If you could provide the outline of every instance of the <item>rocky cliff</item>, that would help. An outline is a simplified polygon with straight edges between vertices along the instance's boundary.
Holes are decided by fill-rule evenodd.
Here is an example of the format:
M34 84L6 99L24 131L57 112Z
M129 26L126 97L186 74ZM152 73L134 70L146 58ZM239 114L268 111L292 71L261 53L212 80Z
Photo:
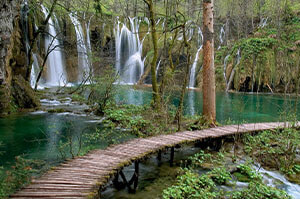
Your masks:
M26 71L26 62L27 58L26 55L25 48L22 30L20 22L20 14L21 0L1 0L0 3L0 115L4 113L9 113L15 104L18 108L30 108L38 106L39 102L35 99L34 95L27 93L28 89L23 89L30 87L29 83L27 81L23 81ZM22 89L21 87L14 88L14 84L15 85L21 84L17 81L20 81L24 84ZM26 103L22 102L24 98L28 101ZM16 94L19 97L15 98ZM14 78L18 76L22 77ZM27 106L21 106L25 104Z

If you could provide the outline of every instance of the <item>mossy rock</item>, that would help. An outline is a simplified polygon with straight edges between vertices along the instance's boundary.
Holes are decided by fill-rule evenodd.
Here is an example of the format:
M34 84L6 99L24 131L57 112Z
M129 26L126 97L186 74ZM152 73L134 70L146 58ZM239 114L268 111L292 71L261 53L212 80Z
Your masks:
M53 109L47 111L50 113L60 113L69 112L65 109L61 108L56 108L58 109Z
M250 178L245 175L242 174L238 172L234 172L233 174L237 179L238 181L243 182L249 182L252 180Z
M13 100L18 108L36 108L40 106L40 104L39 100L35 94L35 93L26 80L20 75L18 76L13 78L12 85L12 94Z
M290 175L286 176L289 181L297 184L300 185L300 173L296 173L298 174Z
M7 87L8 86L2 85L0 87L0 97L1 95L0 102L0 115L3 114L8 113L9 111L10 105L9 107L10 103L9 91Z

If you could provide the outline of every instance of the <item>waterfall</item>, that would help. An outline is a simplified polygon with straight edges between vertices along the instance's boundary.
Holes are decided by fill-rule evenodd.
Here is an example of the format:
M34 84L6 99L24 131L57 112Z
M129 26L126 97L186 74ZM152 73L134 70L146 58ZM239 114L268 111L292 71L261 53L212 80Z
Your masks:
M199 47L196 54L195 59L191 68L190 74L189 87L189 88L193 88L195 87L196 77L196 71L197 65L199 58L199 54L203 46L203 35L200 27L198 27L198 45Z
M236 59L236 65L239 65L240 64L241 56L241 52L240 47L237 52Z
M156 68L156 74L158 78L158 72L160 67L161 61L160 59L159 61Z
M140 41L138 32L139 30L140 20L137 18L129 18L130 25L129 29L124 22L120 31L121 24L118 20L117 26L116 37L116 69L119 74L121 79L121 83L129 84L133 84L137 82L143 74L144 70L144 63L145 59L142 59L142 48L143 42Z
M265 28L263 27L267 26L268 18L269 17L265 18L262 18L259 25L260 28Z
M48 27L49 35L45 35L45 43L46 55L49 51L50 52L48 56L47 63L47 74L46 85L49 86L62 86L66 84L67 82L66 73L64 69L64 63L63 58L62 51L60 47L60 44L57 38L58 35L55 29L54 25L55 25L51 17L50 16L48 23ZM48 17L48 12L46 8L42 5L41 6L46 19L47 15ZM53 16L56 22L57 24L57 20L54 14Z
M22 29L24 37L25 50L26 54L26 65L28 68L30 61L31 55L29 54L30 48L28 30L28 16L29 8L27 0L24 0L22 3L21 15L22 23Z
M230 56L230 54L226 56L224 60L224 69L223 73L225 82L227 85L227 79L226 75L227 65L229 63L227 63Z
M274 187L285 190L285 191L295 199L300 197L300 186L297 184L289 182L283 175L278 172L274 171L269 171L265 169L258 164L257 165L253 165L253 168L261 174L263 178L264 183L269 186Z
M83 29L80 22L79 21L74 14L70 13L69 16L75 28L76 35L77 39L77 43L78 63L78 69L79 67L78 74L78 82L82 82L83 81L89 76L90 72L89 62L88 57L88 51L85 42ZM89 33L87 31L87 37L89 41L87 42L88 46L89 49L90 47Z
M87 47L87 51L89 55L92 51L91 47L90 32L90 28L91 18L93 17L91 17L88 22L88 23L85 24L86 28L86 35Z
M228 92L230 88L230 86L233 80L235 73L235 67L239 65L240 64L241 56L241 52L240 48L239 48L236 55L236 63L234 67L233 65L233 68L231 72L231 74L226 86L226 92Z
M39 74L40 69L38 61L37 54L33 53L33 62L31 71L30 80L30 84L32 88L34 88L36 83L37 77L38 72Z
M226 24L225 24L221 27L220 31L219 38L220 43L218 49L219 50L224 43L226 34L225 29Z

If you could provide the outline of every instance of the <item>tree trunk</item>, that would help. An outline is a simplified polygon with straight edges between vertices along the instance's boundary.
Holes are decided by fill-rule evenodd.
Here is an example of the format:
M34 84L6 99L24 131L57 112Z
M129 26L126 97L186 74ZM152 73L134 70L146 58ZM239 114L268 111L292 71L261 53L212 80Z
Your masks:
M213 36L214 38L213 19L213 0L203 0L203 21L204 29L203 27L204 32L203 37L204 35L204 42L203 73L203 116L210 122L215 123L216 119L215 88L215 79L214 56L214 41Z
M190 51L191 47L187 39L185 24L186 25L186 21L185 23L183 26L183 31L184 45L187 50L187 58L185 70L184 80L181 91L180 99L178 108L176 114L175 118L177 122L177 131L181 131L181 126L183 107L184 97L187 89L189 78L191 61L190 60L191 54L190 56Z
M153 58L151 64L151 77L152 81L153 97L154 106L158 111L160 107L160 99L159 94L157 81L156 74L156 65L158 57L158 43L156 29L155 15L154 10L153 1L151 0L144 0L148 7L150 15L151 26L151 30L152 40L154 52Z

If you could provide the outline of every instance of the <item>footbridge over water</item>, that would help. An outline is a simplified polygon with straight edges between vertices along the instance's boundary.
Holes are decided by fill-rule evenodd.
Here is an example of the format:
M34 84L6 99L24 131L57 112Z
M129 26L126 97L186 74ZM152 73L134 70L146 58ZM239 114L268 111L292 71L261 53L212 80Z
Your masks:
M110 179L114 177L114 183L117 187L120 177L129 189L135 190L138 184L139 162L144 158L152 154L157 153L159 158L163 149L171 148L170 164L172 164L174 157L174 146L203 141L208 139L211 141L223 139L227 137L241 134L265 131L263 130L282 129L288 127L289 123L274 123L258 123L238 125L231 125L196 131L188 131L165 135L162 135L146 138L133 139L125 143L111 146L104 150L95 150L84 156L69 160L49 171L39 178L32 180L31 184L9 197L12 198L37 198L58 199L93 198L99 198L100 194L101 188L107 184ZM123 168L135 162L135 171L133 177L128 181L122 171ZM295 125L300 126L300 122Z

